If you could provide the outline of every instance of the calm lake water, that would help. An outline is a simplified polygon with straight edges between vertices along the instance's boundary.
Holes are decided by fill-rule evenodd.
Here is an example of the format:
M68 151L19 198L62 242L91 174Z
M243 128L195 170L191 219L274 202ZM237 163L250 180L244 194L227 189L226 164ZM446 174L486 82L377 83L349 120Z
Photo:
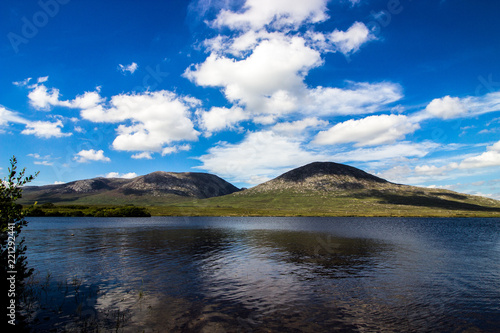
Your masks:
M204 218L154 217L150 218L30 218L28 227L23 231L28 249L29 266L36 269L32 321L36 330L80 331L83 326L87 330L137 332L309 332L353 331L403 332L421 331L452 332L500 332L500 219L350 218Z

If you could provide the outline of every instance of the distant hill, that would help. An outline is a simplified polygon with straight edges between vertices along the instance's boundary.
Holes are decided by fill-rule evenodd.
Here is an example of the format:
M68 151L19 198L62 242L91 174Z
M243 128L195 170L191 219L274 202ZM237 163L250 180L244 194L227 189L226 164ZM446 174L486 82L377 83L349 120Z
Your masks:
M238 211L242 214L282 215L345 216L496 216L500 216L500 201L482 197L464 194L442 189L433 189L397 184L388 181L351 166L330 162L314 162L287 172L269 181L246 190L222 197L207 199L207 208L215 205L222 208L227 207L228 211Z
M132 203L147 204L176 202L186 198L192 198L201 199L224 195L239 191L237 187L214 175L206 173L195 173L189 172L181 173L157 171L146 175L130 179L116 178L99 178L80 180L64 184L40 186L29 186L24 188L22 203L29 204L37 201L41 203L49 202L56 203L102 204L117 204Z
M203 173L177 173L160 171L130 179L117 179L99 178L77 181L64 184L25 188L21 203L25 204L50 202L58 204L111 205L133 204L147 206L152 215L218 216L222 215L253 216L398 216L463 216L500 217L500 201L478 196L474 196L441 189L433 189L397 184L388 181L351 166L330 162L314 162L287 172L271 180L249 189L241 190L215 175Z

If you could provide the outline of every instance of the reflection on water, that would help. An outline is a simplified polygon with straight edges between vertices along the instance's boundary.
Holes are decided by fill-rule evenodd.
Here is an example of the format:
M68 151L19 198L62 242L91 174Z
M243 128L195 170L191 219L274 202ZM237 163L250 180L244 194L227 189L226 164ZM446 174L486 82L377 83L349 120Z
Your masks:
M492 219L445 220L441 219L251 218L167 218L133 219L33 218L25 232L28 248L29 264L39 272L35 290L40 293L31 318L37 330L93 330L201 332L316 332L337 330L356 331L497 331L500 327L500 221Z

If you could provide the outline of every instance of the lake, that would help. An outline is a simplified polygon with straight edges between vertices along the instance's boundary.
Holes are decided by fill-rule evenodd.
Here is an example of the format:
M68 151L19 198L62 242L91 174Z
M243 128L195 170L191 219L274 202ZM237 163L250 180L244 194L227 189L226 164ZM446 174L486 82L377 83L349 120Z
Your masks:
M29 266L35 268L36 274L31 283L31 320L36 330L71 331L86 331L161 332L319 332L341 331L416 332L426 331L447 332L498 332L500 328L500 219L361 218L259 217L196 218L172 217L147 218L29 218L29 225L23 231L28 249Z

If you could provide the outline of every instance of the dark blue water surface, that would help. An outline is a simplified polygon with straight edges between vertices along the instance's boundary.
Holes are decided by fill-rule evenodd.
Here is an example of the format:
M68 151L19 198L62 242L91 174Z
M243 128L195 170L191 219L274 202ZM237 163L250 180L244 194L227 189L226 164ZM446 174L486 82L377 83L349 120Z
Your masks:
M328 332L336 330L346 331L413 332L429 331L444 332L500 332L500 219L358 218L256 218L154 217L150 218L30 218L28 227L23 231L28 249L29 266L38 272L32 280L31 321L35 330L82 331L83 326L87 331L162 332Z

